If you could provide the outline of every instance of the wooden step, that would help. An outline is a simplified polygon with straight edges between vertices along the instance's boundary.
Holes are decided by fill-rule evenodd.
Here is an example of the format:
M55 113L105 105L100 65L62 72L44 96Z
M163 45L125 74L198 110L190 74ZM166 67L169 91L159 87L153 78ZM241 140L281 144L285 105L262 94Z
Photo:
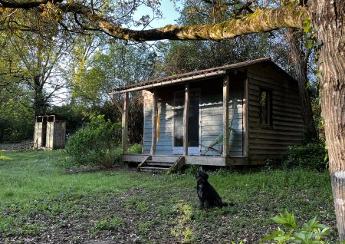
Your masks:
M151 157L151 161L156 162L162 162L173 163L180 157L178 156L172 156L158 155L154 155Z
M169 170L169 168L159 167L154 167L142 166L144 167L140 167L140 171L147 172L163 172Z
M156 162L149 160L147 160L145 165L150 166L154 166L167 167L171 167L173 164L173 162Z

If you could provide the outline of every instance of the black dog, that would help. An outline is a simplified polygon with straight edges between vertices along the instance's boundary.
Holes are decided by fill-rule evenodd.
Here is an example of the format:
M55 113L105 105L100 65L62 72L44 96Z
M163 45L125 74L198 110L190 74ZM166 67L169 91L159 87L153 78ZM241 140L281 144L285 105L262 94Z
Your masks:
M208 181L208 174L203 171L199 169L199 170L196 175L197 185L197 192L199 200L200 208L205 208L218 207L227 206L227 204L223 203L221 198L214 188L212 186Z

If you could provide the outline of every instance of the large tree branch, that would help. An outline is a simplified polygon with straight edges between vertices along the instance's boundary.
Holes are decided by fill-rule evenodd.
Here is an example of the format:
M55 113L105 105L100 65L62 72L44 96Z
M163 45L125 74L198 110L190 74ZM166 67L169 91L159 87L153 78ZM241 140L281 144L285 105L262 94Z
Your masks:
M110 19L99 14L92 10L92 8L82 4L74 2L68 3L62 3L62 0L53 1L51 0L40 0L32 2L20 3L9 1L0 0L1 6L11 8L38 8L44 4L49 2L53 4L65 13L77 14L84 18L98 30L102 31L115 38L119 39L137 41L149 41L166 39L175 40L218 40L234 38L241 35L262 32L268 32L280 28L290 27L293 28L303 28L304 24L310 17L307 8L302 6L296 6L288 5L277 9L259 8L252 13L234 18L228 20L220 23L199 25L184 26L170 25L160 28L145 30L134 30L122 27Z
M236 18L230 19L221 23L200 25L184 26L169 25L161 28L146 30L134 30L123 28L104 17L93 13L90 8L83 5L73 3L71 4L57 4L63 12L70 12L77 13L85 17L97 27L104 32L116 38L120 39L136 41L147 41L167 39L174 40L219 40L232 38L246 34L271 31L280 28L288 27L297 28L303 28L304 24L309 18L308 10L302 6L287 6L276 9L264 9L258 8L253 13Z

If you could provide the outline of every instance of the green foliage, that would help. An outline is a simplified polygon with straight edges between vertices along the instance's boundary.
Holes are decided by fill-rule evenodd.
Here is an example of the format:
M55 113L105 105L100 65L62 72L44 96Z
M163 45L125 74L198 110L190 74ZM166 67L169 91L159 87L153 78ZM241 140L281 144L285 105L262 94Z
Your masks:
M5 156L0 150L0 161L2 161L3 159L3 161L7 160L11 160L11 158L7 156Z
M127 45L124 43L113 43L104 47L104 49L98 49L91 56L88 52L93 44L94 40L84 40L75 47L73 53L74 59L74 63L71 80L72 90L72 97L81 104L92 105L98 105L103 103L106 98L112 98L110 94L113 88L146 80L152 75L156 56L154 52L150 51L150 48L144 44L140 45Z
M190 243L193 239L193 231L191 227L192 213L192 206L187 203L180 201L175 207L178 215L177 217L176 224L172 230L171 229L171 234L180 240L181 243Z
M88 124L84 127L78 130L75 134L70 137L66 146L66 151L71 158L74 163L80 165L100 165L106 167L111 167L114 163L118 153L118 151L114 148L119 144L120 140L121 126L105 120L103 116L94 116Z
M320 142L314 143L309 143L305 145L301 145L293 146L289 147L287 157L283 163L287 168L296 167L302 167L311 169L315 169L321 171L327 169L328 160L328 156L326 148L324 143Z
M115 217L111 217L103 219L102 219L98 221L94 224L94 229L93 227L92 232L98 232L104 230L116 230L120 227L123 226L124 223L122 219L116 216Z
M32 138L33 134L34 126L34 111L30 107L28 99L24 97L18 98L10 98L6 101L0 103L0 142L17 142L26 139Z
M317 221L316 217L312 219L305 223L300 227L298 226L295 215L286 211L272 218L274 222L282 226L282 228L279 227L274 231L263 238L263 243L275 243L284 244L293 243L307 244L318 243L316 244L328 243L324 240L330 235L330 228L322 224Z
M50 114L54 114L60 119L64 120L66 123L66 134L68 135L72 134L78 130L83 124L89 120L89 114L87 113L87 109L76 105L70 104L65 104L67 105L58 106L54 106L49 109L48 113Z
M136 144L138 143L131 145L128 150L130 153L135 153L133 154L138 153L136 154L141 153L142 153L142 145L140 144Z

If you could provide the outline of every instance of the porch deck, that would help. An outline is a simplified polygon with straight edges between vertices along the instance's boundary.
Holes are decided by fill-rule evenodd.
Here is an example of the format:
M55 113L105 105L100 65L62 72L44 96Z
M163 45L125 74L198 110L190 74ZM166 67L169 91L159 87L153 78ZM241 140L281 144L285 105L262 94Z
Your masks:
M245 157L233 157L211 156L184 156L185 160L185 164L193 165L197 165L220 166L244 165L248 164L247 163L247 158ZM149 156L152 156L149 154L124 154L123 157L123 161L126 162L132 162L139 163L143 161ZM173 162L177 160L182 155L153 155L152 160L159 162Z

